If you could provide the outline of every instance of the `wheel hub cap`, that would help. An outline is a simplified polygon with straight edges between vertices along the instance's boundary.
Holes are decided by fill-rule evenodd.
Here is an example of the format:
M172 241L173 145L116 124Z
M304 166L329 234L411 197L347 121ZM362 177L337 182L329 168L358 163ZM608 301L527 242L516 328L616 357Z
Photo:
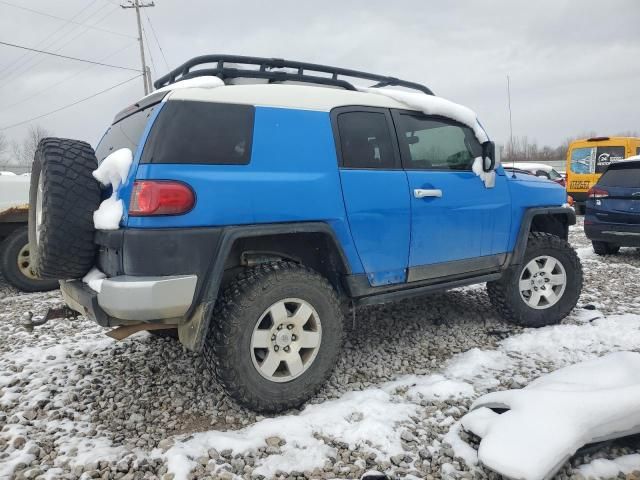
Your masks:
M567 277L564 267L560 261L553 257L549 256L539 256L527 263L521 274L519 282L519 289L521 297L528 306L535 309L544 309L549 308L556 304L562 296L565 290L567 282Z
M304 300L296 298L288 298L272 304L259 318L252 334L250 347L252 359L255 368L262 377L274 382L285 382L290 381L301 375L311 366L317 355L320 346L322 333L320 319L314 308Z

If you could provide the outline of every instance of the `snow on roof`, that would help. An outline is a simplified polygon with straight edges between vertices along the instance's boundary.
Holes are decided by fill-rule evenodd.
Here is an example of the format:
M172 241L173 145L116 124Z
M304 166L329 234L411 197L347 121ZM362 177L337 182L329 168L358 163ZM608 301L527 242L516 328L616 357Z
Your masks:
M487 467L509 478L536 480L551 477L577 449L587 444L632 434L640 432L640 403L637 399L640 395L640 353L626 351L612 353L599 358L565 367L538 378L522 389L492 392L481 397L474 402L469 413L461 420L463 427L482 438L478 452L478 459ZM508 408L506 412L499 415L490 408Z
M420 111L428 115L438 115L453 119L471 128L480 142L483 143L489 140L488 135L480 123L475 112L469 108L441 97L420 93L381 88L362 88L361 91L381 95L397 101L403 104L407 108Z

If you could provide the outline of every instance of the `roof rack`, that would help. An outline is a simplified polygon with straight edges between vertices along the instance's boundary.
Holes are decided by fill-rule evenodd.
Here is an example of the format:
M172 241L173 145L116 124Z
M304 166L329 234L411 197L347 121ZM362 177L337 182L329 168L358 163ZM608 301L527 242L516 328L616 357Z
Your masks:
M286 81L294 81L341 87L350 90L357 90L355 86L347 81L337 77L341 76L375 81L373 88L392 86L399 86L417 90L429 95L435 95L428 87L417 83L401 80L394 77L384 76L353 70L316 64L292 61L282 59L244 56L211 54L195 57L163 76L157 79L154 83L155 88L160 88L179 81L201 76L216 76L223 80L237 78L255 78L266 79L271 83ZM217 64L212 68L200 68L195 70L191 68L205 64ZM258 69L246 68L247 65L258 65ZM292 69L296 72L281 70L274 69ZM330 74L330 76L317 75L319 73ZM307 73L307 71L315 72L315 75ZM225 63L234 64L226 67ZM245 64L244 68L238 64Z

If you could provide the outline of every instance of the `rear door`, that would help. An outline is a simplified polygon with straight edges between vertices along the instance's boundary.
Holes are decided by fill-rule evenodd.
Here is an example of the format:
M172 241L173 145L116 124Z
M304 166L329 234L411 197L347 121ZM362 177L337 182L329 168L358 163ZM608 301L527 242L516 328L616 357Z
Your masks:
M605 172L597 183L596 188L607 192L609 196L593 199L593 212L599 220L609 223L628 224L640 224L640 162L632 161L628 162L622 162L612 166Z
M396 138L393 133L391 115L387 109L363 107L345 107L332 110L332 118L340 165L340 174L344 201L351 233L359 256L372 286L405 282L409 251L410 233L410 209L407 176L401 167Z
M483 181L471 171L473 160L481 154L481 146L470 128L452 120L441 117L428 116L414 112L394 111L393 116L400 148L403 165L407 173L410 193L411 211L411 241L409 263L409 281L420 280L453 275L464 275L483 270L493 269L502 264L507 250L511 215L509 190L504 176L497 174L495 188L486 188Z

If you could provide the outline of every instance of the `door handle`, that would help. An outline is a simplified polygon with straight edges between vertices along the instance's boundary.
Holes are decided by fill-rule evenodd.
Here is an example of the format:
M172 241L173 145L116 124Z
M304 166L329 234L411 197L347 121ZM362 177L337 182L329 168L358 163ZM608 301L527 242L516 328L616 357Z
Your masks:
M414 197L418 199L428 197L438 197L438 198L442 197L442 190L438 189L414 189Z

